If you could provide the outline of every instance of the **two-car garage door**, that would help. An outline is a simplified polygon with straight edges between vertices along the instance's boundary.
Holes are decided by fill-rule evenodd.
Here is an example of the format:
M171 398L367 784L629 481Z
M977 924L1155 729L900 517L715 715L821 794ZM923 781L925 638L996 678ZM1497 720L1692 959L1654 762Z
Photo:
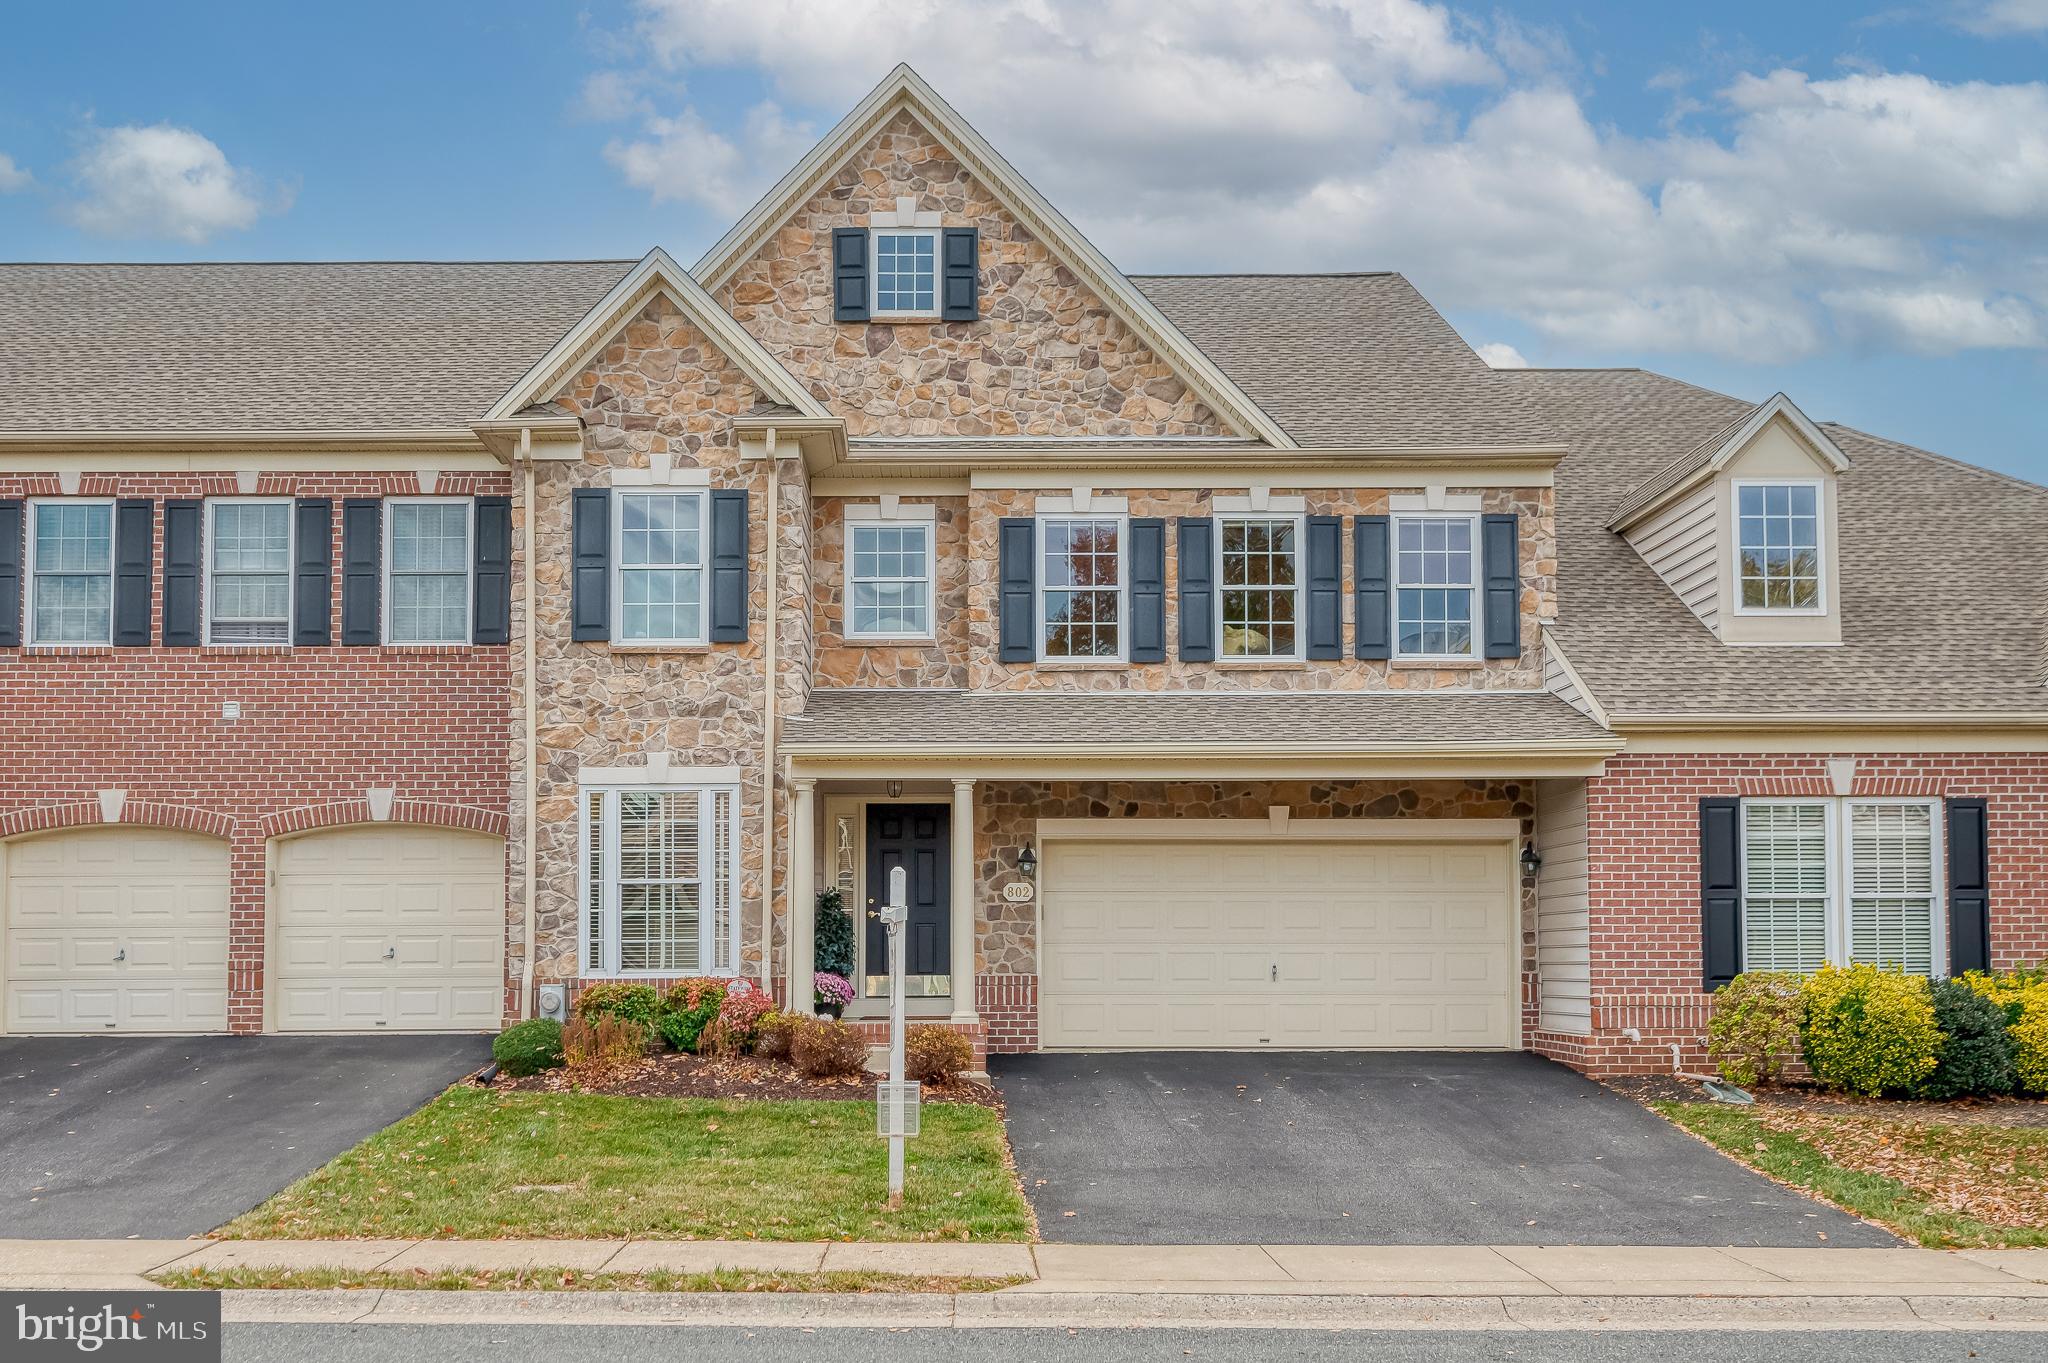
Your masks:
M1493 1048L1514 1046L1518 1028L1512 843L1508 841L1106 840L1047 840L1042 863L1040 1041L1047 1048Z

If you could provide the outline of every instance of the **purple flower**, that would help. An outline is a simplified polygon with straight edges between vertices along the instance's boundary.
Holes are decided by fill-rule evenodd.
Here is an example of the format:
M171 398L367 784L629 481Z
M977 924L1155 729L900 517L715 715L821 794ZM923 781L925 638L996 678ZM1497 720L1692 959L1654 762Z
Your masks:
M819 971L814 974L814 990L817 1002L827 1004L835 1003L844 1006L851 1003L854 997L854 989L849 981L836 973Z

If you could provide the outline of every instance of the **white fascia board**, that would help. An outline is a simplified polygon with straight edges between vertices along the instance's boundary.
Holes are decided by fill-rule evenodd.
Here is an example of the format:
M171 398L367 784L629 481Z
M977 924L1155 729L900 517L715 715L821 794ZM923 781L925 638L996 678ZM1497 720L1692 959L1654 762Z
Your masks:
M551 398L556 387L623 322L629 308L658 293L666 294L726 357L756 382L766 396L814 419L831 416L779 362L659 246L644 258L492 406L482 419L487 422L511 420L522 408Z
M706 288L719 289L744 260L788 214L869 137L900 110L908 111L1103 298L1106 304L1168 360L1197 393L1240 432L1280 449L1296 449L1294 440L1170 322L1118 269L907 64L899 64L698 261L694 273Z

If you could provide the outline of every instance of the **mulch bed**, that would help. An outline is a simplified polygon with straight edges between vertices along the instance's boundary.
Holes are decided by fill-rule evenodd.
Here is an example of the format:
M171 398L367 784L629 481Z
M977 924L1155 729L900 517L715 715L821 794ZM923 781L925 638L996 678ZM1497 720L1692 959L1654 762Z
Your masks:
M2048 1128L2048 1101L2014 1098L1949 1102L1864 1098L1795 1084L1750 1089L1757 1106L1836 1115L1864 1116L1941 1125L1971 1125L2036 1128ZM1641 1103L1711 1101L1698 1084L1666 1075L1614 1076L1601 1081L1609 1088Z
M531 1092L580 1092L624 1096L687 1098L853 1101L873 1100L875 1076L816 1079L803 1077L789 1063L744 1057L709 1057L677 1052L659 1052L628 1062L555 1070L517 1079L500 1074L489 1086L496 1091ZM970 1103L1001 1110L1003 1100L993 1087L964 1080L948 1085L926 1084L922 1093L925 1101Z

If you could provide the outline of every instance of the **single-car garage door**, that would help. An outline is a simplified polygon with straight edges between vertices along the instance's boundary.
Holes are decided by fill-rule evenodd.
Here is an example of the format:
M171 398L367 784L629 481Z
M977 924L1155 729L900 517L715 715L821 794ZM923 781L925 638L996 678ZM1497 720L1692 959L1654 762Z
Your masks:
M1042 869L1040 1041L1050 1048L1495 1048L1515 1044L1512 845L1503 841L1287 841L1050 841Z
M151 828L113 826L54 833L8 843L0 852L4 865L4 977L6 1030L13 1033L129 1032L225 1032L228 1022L229 859L225 842L199 835Z
M368 825L314 833L280 842L274 849L275 878L273 1024L282 1031L439 1031L496 1030L503 1012L505 912L504 843L496 837L444 829L398 825Z

